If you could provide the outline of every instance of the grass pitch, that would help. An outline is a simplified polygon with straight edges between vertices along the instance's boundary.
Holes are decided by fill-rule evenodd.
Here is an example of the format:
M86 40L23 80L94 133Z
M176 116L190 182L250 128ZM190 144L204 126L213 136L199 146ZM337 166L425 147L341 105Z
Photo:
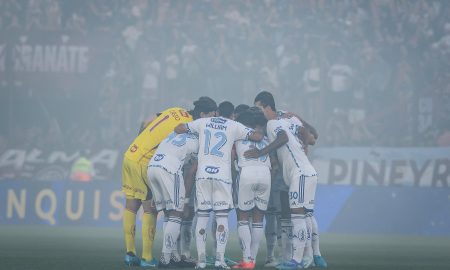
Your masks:
M110 270L117 269L141 269L138 267L128 267L123 264L124 244L121 228L54 227L30 226L0 226L0 269L42 270L59 269L95 270L106 269ZM359 235L346 235L324 234L321 237L321 250L329 265L328 269L365 270L375 269L388 270L407 270L450 269L450 237L422 236ZM236 235L231 235L227 249L227 256L237 260L241 259L241 253ZM257 260L257 269L263 268L265 253L265 244L263 240ZM154 249L155 255L159 256L161 245L161 233L158 233ZM136 242L139 253L141 242L138 228Z

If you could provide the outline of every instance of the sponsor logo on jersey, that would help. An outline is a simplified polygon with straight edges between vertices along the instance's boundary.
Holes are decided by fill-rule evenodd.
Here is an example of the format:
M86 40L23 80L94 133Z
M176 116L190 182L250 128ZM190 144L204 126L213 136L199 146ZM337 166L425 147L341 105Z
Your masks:
M215 201L214 206L225 206L229 204L225 201L218 201L220 202L216 202Z
M221 124L223 124L227 122L227 121L226 119L218 118L211 118L210 121L214 123Z
M165 155L163 154L156 154L154 158L154 161L162 161L160 160L164 159Z
M253 200L248 200L250 201L246 201L245 200L244 205L251 205L253 202Z
M219 167L209 166L208 165L205 169L205 173L206 172L210 174L217 174L219 171Z

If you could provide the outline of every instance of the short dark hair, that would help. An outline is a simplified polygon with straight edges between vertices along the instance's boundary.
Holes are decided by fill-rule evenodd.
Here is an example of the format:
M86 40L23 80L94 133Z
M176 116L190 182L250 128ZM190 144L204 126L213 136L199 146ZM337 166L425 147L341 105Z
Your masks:
M250 106L245 104L241 104L237 106L236 106L234 110L235 117L236 119L239 115L241 113L246 110L250 108Z
M259 102L260 102L263 107L270 106L273 111L276 111L275 102L273 96L270 92L265 91L261 91L255 98L254 103Z
M219 116L221 116L227 118L231 118L234 111L234 106L231 102L227 101L223 101L225 102L220 103L218 107L218 112Z
M205 96L201 96L198 100L193 102L194 108L191 112L191 114L194 120L200 118L200 113L207 113L218 110L217 109L217 105L215 101L209 97Z
M260 126L264 126L267 124L267 120L265 116L264 115L263 111L258 107L251 107L247 110L250 111L252 113L254 120L254 124Z
M235 120L238 122L239 122L248 127L254 128L255 126L254 116L252 112L248 110L244 110L246 111L241 112Z

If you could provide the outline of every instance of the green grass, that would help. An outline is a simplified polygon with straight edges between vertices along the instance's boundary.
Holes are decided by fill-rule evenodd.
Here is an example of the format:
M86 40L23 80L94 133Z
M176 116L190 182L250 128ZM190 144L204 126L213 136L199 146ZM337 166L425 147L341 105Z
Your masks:
M90 269L96 270L105 269L132 269L123 265L124 243L121 229L115 228L52 227L30 226L0 226L0 269L34 269L38 270L57 269L75 269L79 270ZM420 270L427 269L450 269L450 237L425 236L347 235L323 234L321 238L321 250L329 264L329 269L363 270L378 269L386 270L391 269ZM227 256L236 260L240 259L240 249L236 235L232 235L227 250ZM262 243L260 253L257 260L260 269L265 257L265 243ZM159 256L161 244L160 234L159 232L155 247L155 254ZM140 238L136 241L139 251Z

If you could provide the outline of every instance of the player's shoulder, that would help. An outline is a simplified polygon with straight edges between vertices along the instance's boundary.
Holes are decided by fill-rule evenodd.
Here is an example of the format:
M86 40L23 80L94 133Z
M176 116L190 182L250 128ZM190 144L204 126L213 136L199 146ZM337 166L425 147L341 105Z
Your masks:
M188 112L188 111L180 107L171 107L161 112L161 116L166 117L168 116L173 118L178 121L182 120L187 121L192 121L192 117Z

